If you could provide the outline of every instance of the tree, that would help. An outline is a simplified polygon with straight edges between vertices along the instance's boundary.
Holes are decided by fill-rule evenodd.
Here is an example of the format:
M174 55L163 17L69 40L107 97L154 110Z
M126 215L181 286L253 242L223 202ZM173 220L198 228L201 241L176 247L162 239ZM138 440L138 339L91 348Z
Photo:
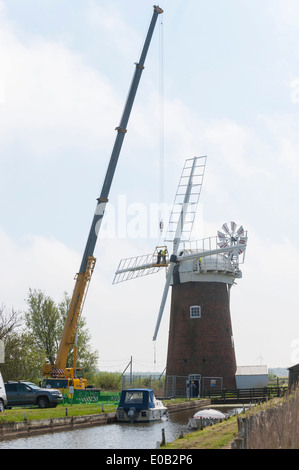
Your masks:
M37 347L45 350L47 359L52 363L55 363L61 337L65 321L70 303L70 299L67 293L65 293L62 301L56 305L52 299L39 290L29 290L27 302L29 308L25 315L25 321L28 332L34 339ZM77 366L88 370L95 369L98 358L98 351L91 351L90 343L90 336L86 326L86 322L82 315L78 325L77 336ZM71 346L67 361L67 367L73 367L73 348Z
M3 304L0 308L0 339L4 340L5 352L5 363L0 365L0 369L4 379L4 381L13 380L29 380L37 383L39 379L41 366L45 359L45 354L43 350L37 349L31 336L21 331L22 321L21 312L11 309L9 312Z
M21 313L13 309L12 308L10 312L7 311L6 307L3 303L0 307L0 339L4 340L6 336L10 334L16 330L21 324Z
M46 357L51 363L55 362L58 346L59 320L59 311L54 302L50 297L46 297L44 293L40 291L29 289L29 292L27 302L29 309L25 314L25 323L28 330L33 337L36 345L39 349L43 349L46 353Z
M40 379L40 371L43 363L45 362L46 356L44 351L37 348L33 338L29 335L25 333L18 333L14 332L6 336L5 345L5 363L0 365L1 372L5 381L12 380L25 380L33 382L37 384Z

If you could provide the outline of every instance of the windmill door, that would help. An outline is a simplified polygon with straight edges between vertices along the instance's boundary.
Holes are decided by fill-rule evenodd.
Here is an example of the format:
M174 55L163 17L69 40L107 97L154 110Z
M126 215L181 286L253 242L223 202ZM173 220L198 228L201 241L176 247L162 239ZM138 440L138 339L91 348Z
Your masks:
M192 398L199 397L201 392L201 375L199 374L190 374L188 375L187 388L187 397L189 391L189 396Z

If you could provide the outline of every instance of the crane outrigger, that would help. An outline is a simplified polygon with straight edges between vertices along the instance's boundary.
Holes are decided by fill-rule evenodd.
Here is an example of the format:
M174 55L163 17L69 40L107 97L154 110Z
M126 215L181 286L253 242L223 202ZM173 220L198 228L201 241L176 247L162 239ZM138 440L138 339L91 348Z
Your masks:
M44 364L42 370L44 386L51 386L51 382L57 381L58 378L68 384L65 388L71 384L76 389L86 389L87 383L83 370L76 367L76 357L77 351L76 338L79 321L81 315L96 261L94 255L94 251L98 235L102 222L112 182L125 135L127 131L127 126L146 58L158 16L164 11L158 6L154 5L154 10L142 51L139 62L135 64L135 70L123 113L118 127L116 127L117 134L104 181L100 195L97 199L97 203L85 249L79 271L75 277L75 284L56 359L55 364ZM73 344L74 348L74 362L72 368L66 368L67 360L70 349Z

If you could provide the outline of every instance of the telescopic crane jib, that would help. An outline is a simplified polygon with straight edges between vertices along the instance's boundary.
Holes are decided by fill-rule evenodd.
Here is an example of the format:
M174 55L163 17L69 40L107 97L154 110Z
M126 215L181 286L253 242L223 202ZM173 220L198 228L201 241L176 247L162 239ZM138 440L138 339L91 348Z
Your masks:
M100 195L97 200L97 204L79 271L75 278L76 281L65 324L55 364L45 364L43 367L43 377L52 378L56 377L73 379L74 388L85 388L87 383L82 370L76 368L76 336L80 315L81 314L96 260L93 255L98 235L102 221L116 167L125 135L127 131L127 126L146 58L158 15L164 12L160 7L155 5L152 17L140 58L139 62L135 64L135 71L123 113L118 127L116 127L117 134L104 181ZM74 363L73 368L66 368L67 359L71 345L74 345ZM47 383L49 386L49 379Z

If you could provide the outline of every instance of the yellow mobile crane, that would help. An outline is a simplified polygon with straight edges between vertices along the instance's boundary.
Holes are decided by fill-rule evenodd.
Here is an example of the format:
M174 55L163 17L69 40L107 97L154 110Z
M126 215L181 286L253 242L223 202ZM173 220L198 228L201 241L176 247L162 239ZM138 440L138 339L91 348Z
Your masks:
M76 367L76 357L77 353L76 336L80 317L96 261L93 254L108 199L109 193L125 134L127 125L145 62L146 57L158 15L164 12L160 7L155 5L151 21L141 54L139 62L134 64L136 67L124 110L119 126L116 128L117 134L106 175L100 196L97 200L96 208L81 264L80 269L75 278L76 281L63 332L55 364L44 364L42 370L44 379L42 383L44 387L67 388L71 385L76 389L84 389L88 386L83 370ZM72 368L66 368L67 359L71 345L74 345L74 362Z

